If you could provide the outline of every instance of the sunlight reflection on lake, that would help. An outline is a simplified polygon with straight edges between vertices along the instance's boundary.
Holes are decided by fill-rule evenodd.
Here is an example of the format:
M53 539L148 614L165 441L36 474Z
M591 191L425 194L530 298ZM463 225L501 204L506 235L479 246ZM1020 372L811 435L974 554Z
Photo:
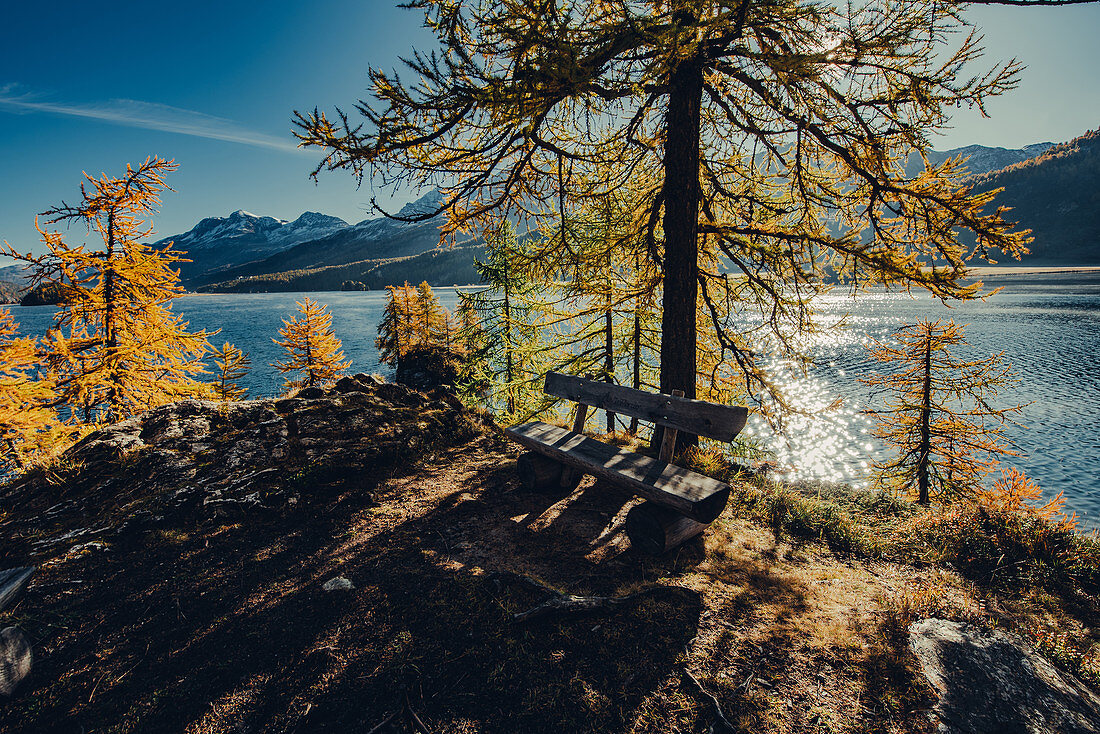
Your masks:
M808 374L788 377L783 388L809 414L786 421L786 437L778 437L758 418L750 422L751 429L775 452L790 478L816 478L867 486L867 468L883 451L879 442L869 434L874 421L862 411L880 406L858 378L871 376L878 367L866 352L872 337L888 340L896 329L920 319L952 318L964 327L969 349L958 353L980 357L1003 351L1021 383L1003 392L995 404L1002 406L1027 402L1019 420L1022 426L1008 426L1007 436L1019 445L1022 456L1004 459L1004 465L1018 467L1038 482L1048 496L1064 490L1069 506L1083 516L1082 527L1100 527L1100 495L1095 468L1100 461L1100 436L1095 428L1095 417L1100 410L1100 369L1096 369L1100 347L1100 275L1080 274L1029 278L986 279L986 286L1004 285L1006 289L986 300L960 304L949 308L927 295L878 292L854 300L839 294L823 298L818 309L829 320L849 313L848 330L821 338L811 349L815 363ZM843 402L832 410L828 408L838 396Z

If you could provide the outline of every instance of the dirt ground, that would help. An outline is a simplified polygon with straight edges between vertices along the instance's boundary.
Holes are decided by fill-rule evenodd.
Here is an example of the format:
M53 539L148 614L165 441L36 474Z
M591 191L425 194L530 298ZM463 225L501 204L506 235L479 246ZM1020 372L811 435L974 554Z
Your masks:
M18 624L35 643L35 670L13 699L0 702L0 732L412 732L419 722L430 732L721 732L723 715L737 732L927 732L931 691L912 667L904 638L886 611L927 573L906 566L845 560L818 543L794 544L727 512L703 536L665 558L648 558L631 549L621 527L631 499L589 478L566 497L529 492L515 482L515 448L488 434L401 468L316 489L314 500L296 512L176 523L46 559L22 602L0 615L0 626ZM655 589L607 614L516 623L511 617L544 601L548 594L523 576L569 594L617 595ZM322 583L340 575L352 581L354 590L323 591Z

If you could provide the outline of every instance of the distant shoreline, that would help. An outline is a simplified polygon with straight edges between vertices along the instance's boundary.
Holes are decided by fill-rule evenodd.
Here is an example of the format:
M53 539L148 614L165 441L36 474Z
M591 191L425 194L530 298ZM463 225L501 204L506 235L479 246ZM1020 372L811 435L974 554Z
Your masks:
M987 266L975 267L970 270L974 277L1002 277L1045 275L1054 274L1085 274L1100 273L1100 266L1032 266L1023 265L1019 266Z

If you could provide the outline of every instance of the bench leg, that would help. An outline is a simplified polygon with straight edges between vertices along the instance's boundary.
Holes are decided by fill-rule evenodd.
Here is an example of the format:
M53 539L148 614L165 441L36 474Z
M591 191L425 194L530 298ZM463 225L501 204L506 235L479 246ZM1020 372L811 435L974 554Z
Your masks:
M701 523L676 511L649 501L646 501L632 508L628 513L625 521L627 534L633 546L652 556L659 556L675 548L698 535L707 527L707 523Z
M549 491L564 488L571 490L579 481L579 475L569 488L563 485L563 474L567 470L561 463L535 452L527 452L519 457L517 461L517 473L521 482L527 489L539 491Z

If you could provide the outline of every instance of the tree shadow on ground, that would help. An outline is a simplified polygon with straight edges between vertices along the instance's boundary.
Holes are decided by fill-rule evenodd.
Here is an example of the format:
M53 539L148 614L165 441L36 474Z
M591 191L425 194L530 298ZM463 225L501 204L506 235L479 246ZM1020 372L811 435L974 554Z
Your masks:
M610 541L594 544L623 501L588 485L564 500L517 490L508 455L483 438L477 447L462 447L400 473L345 479L333 497L318 496L287 517L246 516L227 524L179 524L133 535L107 551L92 552L63 564L70 587L48 583L30 594L21 607L20 623L34 636L41 651L31 683L6 708L0 731L367 731L401 706L405 694L434 731L609 731L630 729L644 703L677 668L677 660L696 633L703 602L696 593L653 593L611 616L515 625L511 616L543 601L546 595L524 584L501 583L494 570L527 575L572 593L612 593L655 577L659 571ZM338 574L352 579L355 590L324 592L320 584ZM591 551L611 547L596 558Z
M700 538L661 558L645 557L629 547L622 525L633 500L612 487L587 479L573 492L537 493L517 487L513 449L487 436L397 468L326 477L326 486L302 486L302 507L287 516L245 515L225 522L183 521L128 535L107 551L93 551L43 571L43 583L30 591L16 621L35 637L40 654L32 681L2 710L0 732L241 732L368 731L409 703L434 732L706 731L715 718L708 700L681 678L688 667L744 732L768 729L783 705L796 707L781 717L797 731L820 730L814 701L803 686L785 687L784 677L812 679L825 667L854 681L875 675L869 655L810 651L797 626L816 602L806 581L785 571L779 542L741 546L742 526L709 551ZM542 603L549 593L518 579L524 576L569 594L620 595L651 587L674 587L640 597L609 615L515 623L512 616ZM321 584L338 575L352 580L354 590L325 592Z

